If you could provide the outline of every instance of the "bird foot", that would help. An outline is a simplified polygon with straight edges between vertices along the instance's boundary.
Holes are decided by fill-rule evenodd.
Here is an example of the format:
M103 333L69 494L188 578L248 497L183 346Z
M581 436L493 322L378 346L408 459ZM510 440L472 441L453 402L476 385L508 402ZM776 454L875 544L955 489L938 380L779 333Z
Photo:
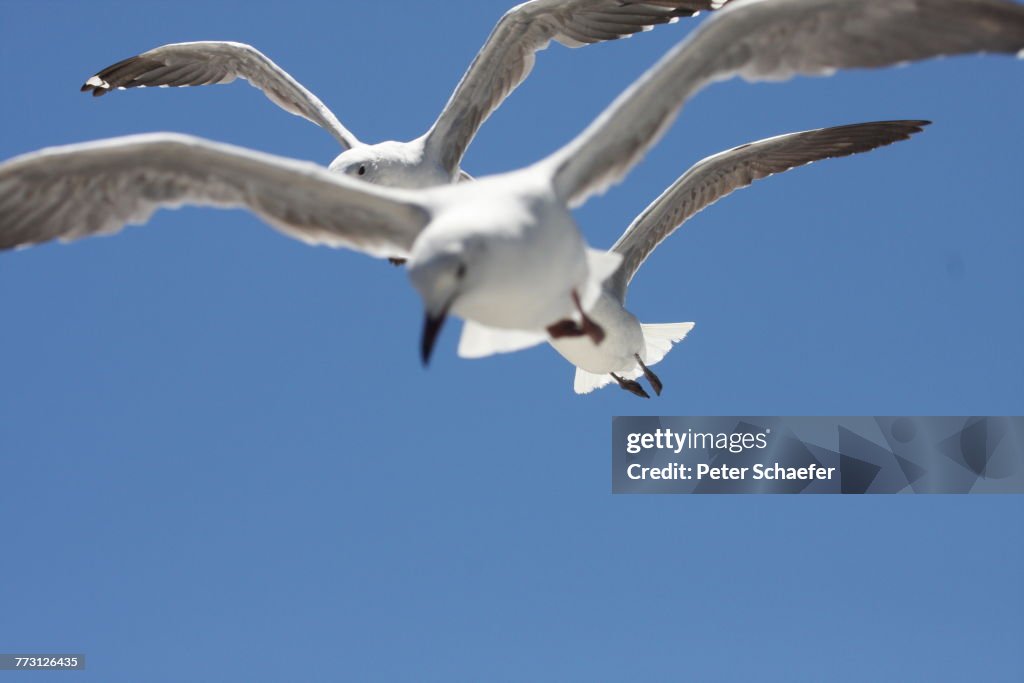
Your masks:
M407 262L407 258L393 257L388 257L388 261L394 266L402 266Z
M635 354L636 360L642 369L645 377L651 385L657 395L660 396L662 392L663 385L659 377L644 364L640 358L639 354Z
M604 339L606 335L602 327L584 314L582 316L582 331L592 340L595 345L599 345Z
M649 395L639 383L633 380L629 380L622 378L612 372L611 375L618 383L621 388L637 396L650 399Z
M583 309L581 304L580 297L574 289L571 294L574 303L580 315L581 321L580 328L584 334L590 338L595 345L599 345L604 339L606 335L602 327L592 320Z
M565 319L547 327L546 330L549 336L554 339L565 337L578 337L587 336L596 344L600 344L606 336L603 328L588 318L584 317L582 323L569 319Z
M564 319L547 327L546 330L549 336L554 339L566 337L575 337L584 336L585 333L582 326L574 320L568 319Z

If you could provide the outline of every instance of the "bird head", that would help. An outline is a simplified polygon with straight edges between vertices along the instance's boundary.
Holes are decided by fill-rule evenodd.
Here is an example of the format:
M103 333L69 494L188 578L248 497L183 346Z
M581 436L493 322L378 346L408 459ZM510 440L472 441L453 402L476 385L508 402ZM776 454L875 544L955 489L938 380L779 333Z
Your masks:
M430 164L424 164L422 143L417 140L410 142L387 141L374 144L362 144L345 151L336 157L329 167L331 171L357 179L383 186L403 188L421 188L447 184L451 179Z
M374 145L360 145L344 151L333 160L329 167L330 171L368 182L377 182L381 163L380 155Z
M429 252L425 257L414 256L408 263L408 273L413 285L420 295L424 305L425 314L424 325L421 340L421 358L424 365L428 364L435 344L445 320L452 306L464 290L468 266L463 253L453 249Z

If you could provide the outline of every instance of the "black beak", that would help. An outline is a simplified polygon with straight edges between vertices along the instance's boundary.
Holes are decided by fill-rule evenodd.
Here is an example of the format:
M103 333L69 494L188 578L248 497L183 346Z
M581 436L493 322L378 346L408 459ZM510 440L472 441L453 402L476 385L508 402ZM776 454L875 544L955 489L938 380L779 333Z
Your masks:
M424 367L428 366L432 352L439 334L447 317L448 306L447 306L437 315L433 316L428 312L426 313L421 340L421 359Z

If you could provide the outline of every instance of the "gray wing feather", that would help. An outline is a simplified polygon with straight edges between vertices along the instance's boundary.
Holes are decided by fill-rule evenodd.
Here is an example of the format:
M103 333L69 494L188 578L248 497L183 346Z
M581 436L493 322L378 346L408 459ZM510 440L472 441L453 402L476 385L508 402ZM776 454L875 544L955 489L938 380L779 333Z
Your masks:
M635 219L610 250L623 255L621 266L606 283L610 291L624 301L627 286L641 265L660 243L692 216L725 196L758 180L816 161L862 153L906 139L922 131L928 121L908 120L864 123L826 128L783 135L747 144L716 154L697 163L679 178Z
M203 41L164 45L109 66L88 79L80 89L99 97L114 89L161 86L194 86L230 83L240 77L260 90L273 102L290 113L303 117L328 131L346 149L360 144L357 138L341 124L335 116L319 99L263 54L249 45L224 41Z
M414 240L429 220L429 212L406 193L343 178L316 165L182 135L161 133L126 137L46 149L17 157L0 165L0 250L55 240L68 241L87 236L116 233L127 224L143 224L158 209L189 205L248 209L285 234L305 242L354 249L376 256L406 256Z
M545 49L552 39L571 48L620 38L718 6L723 0L531 0L509 10L498 23L456 88L448 103L427 135L427 143L450 173L454 171L480 126L511 92L528 76L533 66L536 52Z
M619 181L657 140L678 114L686 100L708 84L739 75L751 81L781 81L798 74L825 75L842 68L880 67L946 55L981 52L1018 54L1024 47L1024 5L1008 0L733 0L669 53L634 84L574 140L541 163L553 176L558 195L574 206Z

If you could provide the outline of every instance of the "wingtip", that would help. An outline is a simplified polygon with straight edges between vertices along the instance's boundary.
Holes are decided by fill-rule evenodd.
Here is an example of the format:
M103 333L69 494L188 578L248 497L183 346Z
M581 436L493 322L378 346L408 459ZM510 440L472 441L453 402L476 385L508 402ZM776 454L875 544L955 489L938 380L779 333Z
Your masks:
M904 127L909 130L909 135L912 135L923 132L926 127L932 125L932 121L928 120L905 120L903 121L893 122Z
M925 128L932 125L932 121L928 120L920 120L918 121L913 121L912 123L914 127L910 134L917 134L923 132Z
M104 80L97 75L93 75L83 83L80 89L80 92L90 92L91 90L93 96L100 96L106 93L110 87L109 83Z

